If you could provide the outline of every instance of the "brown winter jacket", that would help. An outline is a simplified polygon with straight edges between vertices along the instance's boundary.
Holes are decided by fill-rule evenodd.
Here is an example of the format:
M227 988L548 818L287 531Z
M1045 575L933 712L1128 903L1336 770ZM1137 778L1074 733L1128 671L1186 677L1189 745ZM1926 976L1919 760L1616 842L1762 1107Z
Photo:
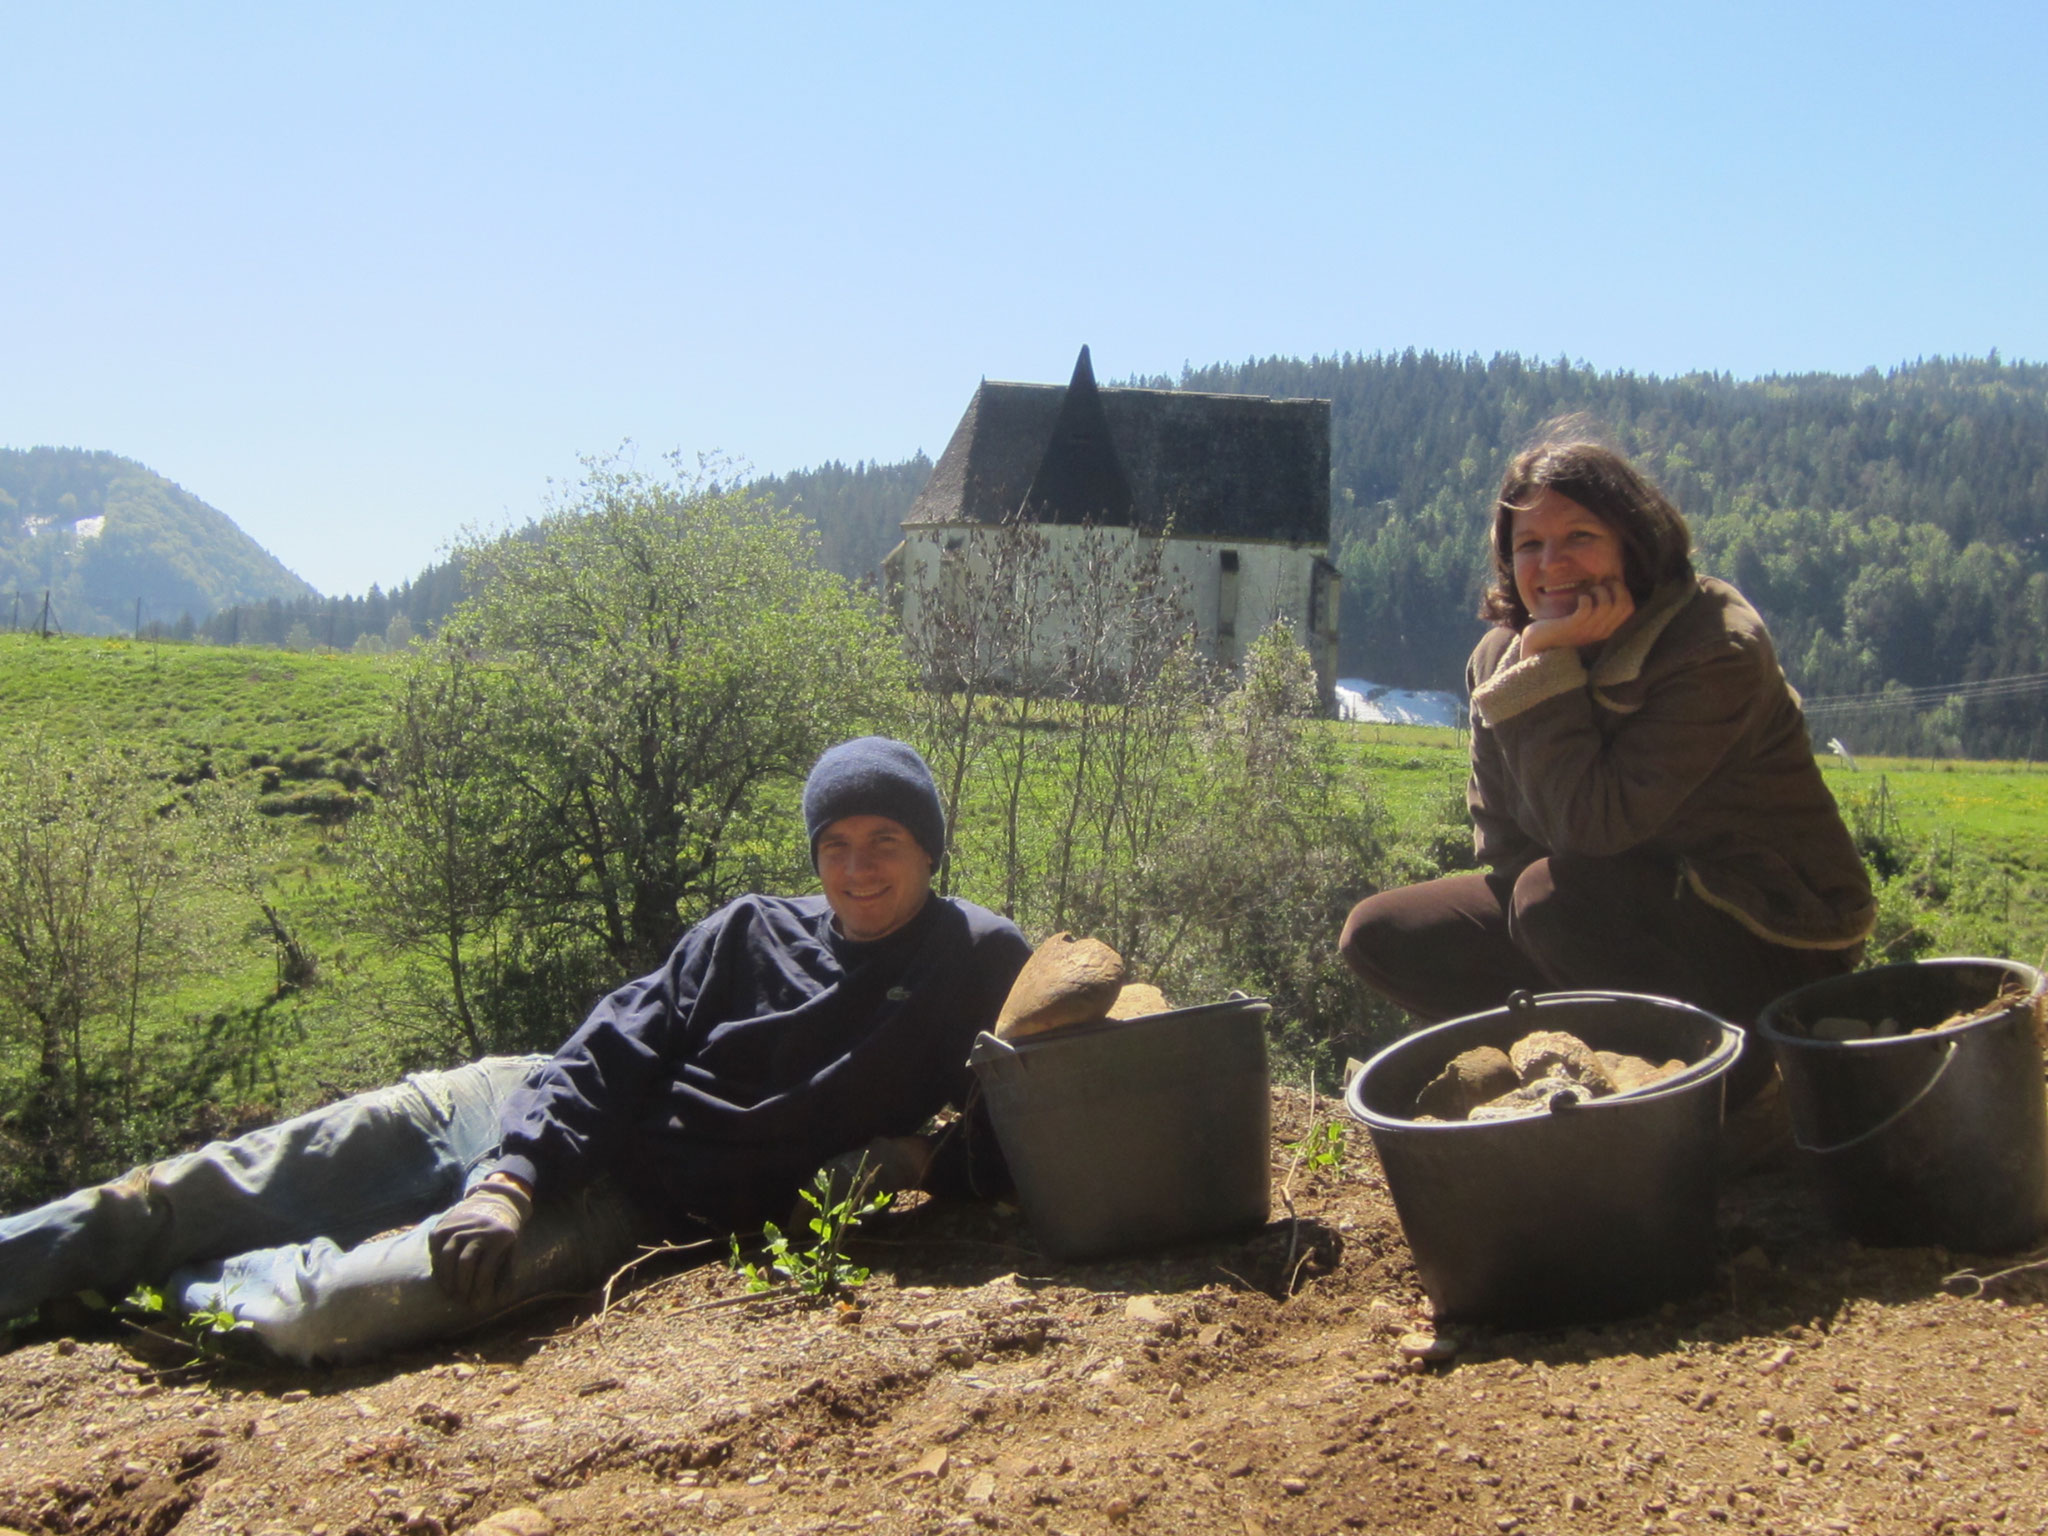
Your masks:
M1552 852L1608 856L1634 852L1671 859L1697 895L1766 940L1798 948L1845 948L1867 937L1876 913L1866 872L1813 757L1797 696L1783 677L1764 623L1736 589L1711 577L1660 587L1587 663L1570 647L1522 658L1517 632L1497 627L1481 640L1467 666L1472 709L1472 773L1468 791L1479 858L1509 876Z

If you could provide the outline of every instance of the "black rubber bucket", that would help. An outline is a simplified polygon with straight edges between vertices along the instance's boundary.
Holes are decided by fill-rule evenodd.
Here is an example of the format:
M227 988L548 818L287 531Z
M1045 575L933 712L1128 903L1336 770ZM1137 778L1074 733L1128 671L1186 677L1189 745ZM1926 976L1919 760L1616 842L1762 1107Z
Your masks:
M1742 1045L1741 1032L1708 1013L1675 1001L1618 992L1517 995L1507 1007L1434 1026L1393 1044L1366 1063L1346 1093L1349 1111L1369 1128L1421 1279L1439 1319L1541 1327L1629 1315L1705 1287L1714 1272L1718 1142L1725 1078ZM1649 1089L1509 1121L1418 1123L1411 1118L1416 1095L1457 1055L1482 1045L1506 1048L1534 1030L1565 1030L1595 1049L1688 1063L1686 1070Z
M2044 1096L2043 1059L2032 1016L2043 977L2030 965L1960 957L1877 968L1803 987L1771 1002L1758 1021L1783 1074L1796 1142L1817 1176L1830 1219L1843 1231L1875 1246L1937 1245L1972 1252L2002 1252L2026 1246L2048 1225L2048 1096ZM1926 1033L1841 1041L1811 1039L1787 1023L1840 1016L1875 1021L1889 1017L1910 1030L1985 1007L2010 984L2025 990L2027 999L1982 1020Z
M1059 1032L1010 1044L984 1033L970 1055L1029 1224L1045 1254L1065 1261L1092 1258L1255 1228L1269 1218L1270 1110L1264 1000L1242 999Z

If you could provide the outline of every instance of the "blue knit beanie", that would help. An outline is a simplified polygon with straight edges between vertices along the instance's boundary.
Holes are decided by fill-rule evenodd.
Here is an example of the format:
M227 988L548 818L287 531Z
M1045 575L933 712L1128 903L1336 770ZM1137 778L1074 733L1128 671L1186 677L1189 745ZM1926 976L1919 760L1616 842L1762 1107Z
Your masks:
M821 755L805 782L802 806L815 869L818 838L832 822L853 815L880 815L900 823L938 866L945 854L945 819L933 776L923 758L909 745L886 737L870 736L839 743Z

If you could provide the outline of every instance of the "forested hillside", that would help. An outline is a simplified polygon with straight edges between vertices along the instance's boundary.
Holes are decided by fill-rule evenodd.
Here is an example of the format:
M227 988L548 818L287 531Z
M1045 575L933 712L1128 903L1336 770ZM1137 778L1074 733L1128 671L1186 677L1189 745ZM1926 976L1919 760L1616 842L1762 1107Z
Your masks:
M253 644L285 648L386 649L435 631L464 595L464 576L459 562L451 557L387 592L375 587L366 595L248 603L218 610L182 630L217 644ZM820 558L825 567L858 580L875 579L882 558L900 538L899 521L931 472L931 462L921 454L904 463L847 466L833 461L813 469L757 479L749 488L779 508L794 508L818 526Z
M309 597L313 589L242 532L228 517L142 465L108 452L43 447L0 451L0 593L12 625L40 624L47 592L52 623L74 633L127 631L135 627L139 603L144 624L208 613L230 603Z
M242 644L302 650L318 647L379 651L402 646L413 637L433 632L464 596L464 577L459 561L454 558L428 566L421 573L386 592L374 584L365 596L305 597L233 605L212 612L196 625L186 619L170 632L177 638L195 637L221 646Z
M751 488L781 507L793 507L819 527L821 558L827 567L857 580L876 577L882 559L901 538L900 522L932 471L932 462L922 453L895 465L859 463L850 468L834 460L816 468L756 480Z

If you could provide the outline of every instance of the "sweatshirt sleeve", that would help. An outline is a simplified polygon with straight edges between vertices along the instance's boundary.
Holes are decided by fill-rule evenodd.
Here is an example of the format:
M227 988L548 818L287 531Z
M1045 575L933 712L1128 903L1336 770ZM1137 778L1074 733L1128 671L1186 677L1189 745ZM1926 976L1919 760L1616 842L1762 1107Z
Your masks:
M1481 864L1511 877L1545 852L1514 819L1514 788L1494 734L1474 707L1470 724L1470 769L1466 799L1472 821L1475 857ZM1486 647L1482 645L1467 666L1468 699L1476 696L1481 686ZM1505 655L1510 664L1518 653L1513 642Z
M502 1152L496 1168L522 1178L538 1191L582 1185L611 1163L643 1104L668 1081L667 1066L710 974L721 920L715 916L689 930L663 969L622 986L602 1000L551 1060L508 1102L501 1118Z
M1743 736L1765 695L1759 670L1765 660L1756 648L1726 635L1675 661L1648 689L1638 706L1603 723L1585 669L1573 652L1552 650L1524 660L1513 657L1474 691L1475 757L1480 719L1516 798L1508 805L1521 829L1551 853L1609 856L1629 851L1656 837L1687 799L1715 772Z

